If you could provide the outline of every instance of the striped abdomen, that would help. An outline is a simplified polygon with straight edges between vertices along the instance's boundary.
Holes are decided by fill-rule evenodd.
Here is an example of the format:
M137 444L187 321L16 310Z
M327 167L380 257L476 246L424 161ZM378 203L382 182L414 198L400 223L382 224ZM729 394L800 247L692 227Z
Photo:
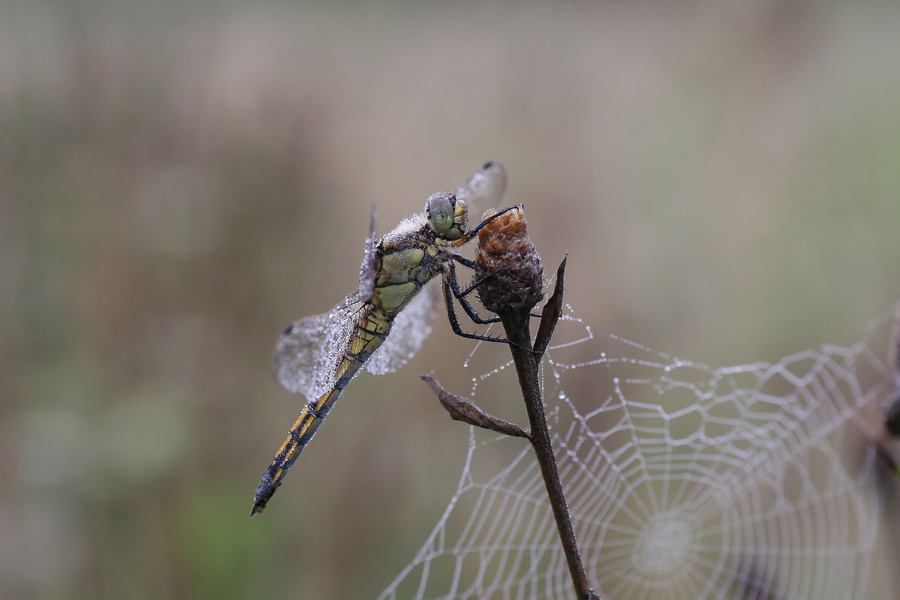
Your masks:
M288 471L305 446L312 438L318 428L345 387L372 354L383 342L390 330L392 319L385 316L383 312L370 304L366 305L359 321L356 325L356 334L351 338L336 367L335 385L315 401L306 404L282 445L264 474L256 489L254 502L251 514L256 514L262 511Z

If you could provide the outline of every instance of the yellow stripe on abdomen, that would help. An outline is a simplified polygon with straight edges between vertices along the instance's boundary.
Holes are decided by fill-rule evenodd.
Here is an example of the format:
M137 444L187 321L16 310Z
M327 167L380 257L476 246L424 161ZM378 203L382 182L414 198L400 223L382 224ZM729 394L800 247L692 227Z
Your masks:
M292 427L283 443L270 464L256 489L254 502L251 515L261 512L306 444L310 441L329 410L342 392L342 388L334 387L314 403L305 404L300 415Z
M372 311L358 323L358 332L350 341L335 371L335 385L317 400L306 404L288 434L257 486L251 515L261 512L306 444L311 440L317 429L345 387L375 350L380 346L390 329L391 321L385 318L381 312Z

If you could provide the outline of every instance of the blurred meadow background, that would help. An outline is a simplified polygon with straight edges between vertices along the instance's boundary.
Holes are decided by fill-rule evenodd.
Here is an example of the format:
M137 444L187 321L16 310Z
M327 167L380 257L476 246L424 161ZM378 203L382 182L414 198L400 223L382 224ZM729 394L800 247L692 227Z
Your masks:
M471 376L456 372L472 348L439 319L422 352L398 373L354 381L263 515L249 519L252 492L303 401L282 390L270 377L269 359L278 332L294 318L327 310L355 286L372 202L377 206L380 233L421 208L430 193L454 188L488 158L504 162L508 174L507 203L524 203L531 235L550 272L568 252L567 298L601 341L609 332L684 358L719 365L770 360L823 343L852 344L866 323L900 296L900 6L893 3L783 2L474 3L30 1L0 4L0 530L0 598L372 598L410 561L454 492L467 449L468 427L452 422L417 375L434 370L448 388L464 391ZM516 399L497 398L509 417L516 418ZM886 597L877 568L871 597Z

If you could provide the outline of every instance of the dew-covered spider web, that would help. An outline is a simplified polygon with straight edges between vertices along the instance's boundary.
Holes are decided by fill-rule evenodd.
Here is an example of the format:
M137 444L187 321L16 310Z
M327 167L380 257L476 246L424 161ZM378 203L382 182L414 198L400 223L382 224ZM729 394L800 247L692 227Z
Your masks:
M882 434L881 408L892 377L887 361L888 315L870 323L859 343L846 347L828 345L787 356L776 362L720 367L683 360L619 338L600 339L572 317L559 327L579 328L580 341L553 347L544 360L544 394L555 452L589 581L608 600L739 598L782 600L858 599L865 597L880 513L872 485L879 465L876 442ZM468 457L454 497L420 551L379 597L385 599L426 598L557 599L575 596L539 470L529 444L472 427ZM472 401L486 404L477 389L485 380L511 371L502 366L474 379ZM485 457L506 451L515 457L505 467L482 469Z

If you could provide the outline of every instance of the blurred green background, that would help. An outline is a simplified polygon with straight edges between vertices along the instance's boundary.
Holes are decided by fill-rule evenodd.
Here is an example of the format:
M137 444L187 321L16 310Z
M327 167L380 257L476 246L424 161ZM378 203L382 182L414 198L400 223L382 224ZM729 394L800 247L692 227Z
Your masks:
M823 343L853 344L866 322L900 296L900 7L892 3L782 2L475 3L105 2L34 1L0 4L0 461L0 598L372 598L412 558L454 491L466 453L467 427L450 421L417 375L434 369L448 388L469 386L457 369L472 347L440 321L421 354L399 373L354 382L263 515L249 519L252 491L299 409L301 399L281 390L268 374L276 334L294 318L326 310L354 287L372 202L383 233L438 191L452 189L488 158L504 162L509 176L508 203L525 203L532 238L550 269L568 252L568 300L599 336L587 355L598 356L608 332L690 359L718 365L768 360Z

